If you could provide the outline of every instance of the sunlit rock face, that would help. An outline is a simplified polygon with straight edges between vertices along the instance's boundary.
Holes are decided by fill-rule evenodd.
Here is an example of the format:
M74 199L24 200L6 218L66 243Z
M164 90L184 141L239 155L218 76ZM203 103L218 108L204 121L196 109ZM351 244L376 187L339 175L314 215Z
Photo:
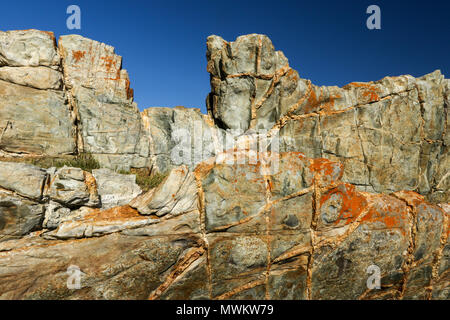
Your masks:
M62 36L57 43L52 33L31 30L0 32L0 299L450 299L449 258L450 171L448 118L450 83L438 70L420 78L409 76L389 77L370 83L351 83L341 88L316 86L289 67L288 60L265 35L251 34L230 43L215 35L207 38L207 69L211 76L211 92L207 98L208 116L196 109L157 107L140 112L135 103L127 72L122 69L122 59L111 46L76 35ZM32 158L74 156L90 152L103 168L90 170L71 166L44 168L27 163ZM133 170L146 173L146 179L165 172L166 178L155 188L143 189Z
M218 126L225 128L240 128L244 130L261 130L279 134L281 141L280 151L300 151L311 157L321 157L342 162L345 167L343 180L357 186L359 190L374 192L393 192L401 190L414 190L437 202L449 202L448 124L447 119L449 100L449 82L438 70L420 78L409 76L387 77L379 81L364 83L350 83L342 88L336 87L317 86L299 76L298 72L289 67L288 61L281 52L275 50L267 36L254 34L240 37L233 42L228 42L217 36L209 36L207 43L208 70L211 76L211 92L207 99L208 111Z

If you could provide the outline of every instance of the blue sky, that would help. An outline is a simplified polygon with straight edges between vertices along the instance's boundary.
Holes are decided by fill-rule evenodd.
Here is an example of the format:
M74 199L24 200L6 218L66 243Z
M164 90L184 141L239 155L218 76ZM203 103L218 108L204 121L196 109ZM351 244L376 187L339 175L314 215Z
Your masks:
M378 1L353 0L337 1L292 1L282 0L274 1L232 0L148 1L140 0L118 1L77 1L20 0L6 2L0 12L0 31L33 28L54 31L57 36L75 33L115 46L117 53L124 57L123 66L129 73L136 100L141 110L153 106L163 106L172 107L178 105L200 108L205 113L205 98L209 90L209 76L206 70L206 39L208 35L217 34L230 41L243 34L256 33L266 34L271 38L277 50L282 50L288 58L291 66L298 71L301 77L310 79L317 85L344 85L350 82L378 80L385 76L407 74L420 76L439 69L450 78L450 1L445 0L411 1L402 0ZM81 30L67 30L66 25L66 8L72 4L79 5L82 13ZM366 9L371 3L381 7L381 30L367 30L366 25Z

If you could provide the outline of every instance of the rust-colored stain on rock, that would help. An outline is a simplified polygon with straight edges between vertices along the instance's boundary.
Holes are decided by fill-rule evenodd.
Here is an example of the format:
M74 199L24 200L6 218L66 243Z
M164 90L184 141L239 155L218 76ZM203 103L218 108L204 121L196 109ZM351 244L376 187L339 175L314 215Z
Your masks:
M73 51L72 53L73 57L77 64L82 58L84 58L84 57L86 53L86 51Z

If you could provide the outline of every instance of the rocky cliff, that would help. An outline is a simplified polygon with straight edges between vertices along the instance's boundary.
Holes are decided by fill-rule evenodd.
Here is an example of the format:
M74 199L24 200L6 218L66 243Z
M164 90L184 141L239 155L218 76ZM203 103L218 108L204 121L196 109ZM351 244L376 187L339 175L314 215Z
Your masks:
M409 76L389 77L370 83L351 83L341 88L316 86L292 69L282 51L275 51L270 39L263 35L246 35L230 43L215 35L207 38L207 65L212 89L206 100L208 115L202 115L198 109L177 108L150 108L139 113L122 60L110 46L76 35L62 36L57 43L51 32L31 30L0 32L0 270L0 299L419 299L450 299L449 263L450 168L448 114L450 103L450 81L437 71L419 78ZM103 168L86 171L76 167L43 168L25 163L27 159L70 157L90 153ZM142 170L148 174L168 173L162 184L145 192L136 183L135 175L123 174L123 170ZM80 287L68 287L68 267L80 269ZM380 269L380 288L367 286L368 269Z

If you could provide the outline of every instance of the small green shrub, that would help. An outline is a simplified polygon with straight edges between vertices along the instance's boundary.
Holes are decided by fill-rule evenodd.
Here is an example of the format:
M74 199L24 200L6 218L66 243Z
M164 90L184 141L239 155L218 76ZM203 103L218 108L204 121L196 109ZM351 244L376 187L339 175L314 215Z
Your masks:
M151 176L136 175L136 182L141 188L144 192L156 187L161 184L161 183L167 176L167 174L155 174Z
M65 166L70 167L75 167L80 168L85 171L92 172L93 169L99 169L100 165L98 161L89 153L82 153L82 154L69 158L70 157L64 158L52 158L46 157L29 159L29 163L38 166L42 168L48 168L53 167L60 168Z
M146 174L145 172L139 171L132 172L123 170L119 170L118 173L123 174L132 174L136 175L136 184L145 192L160 185L163 180L168 176L168 172L164 174L158 173L151 175Z

